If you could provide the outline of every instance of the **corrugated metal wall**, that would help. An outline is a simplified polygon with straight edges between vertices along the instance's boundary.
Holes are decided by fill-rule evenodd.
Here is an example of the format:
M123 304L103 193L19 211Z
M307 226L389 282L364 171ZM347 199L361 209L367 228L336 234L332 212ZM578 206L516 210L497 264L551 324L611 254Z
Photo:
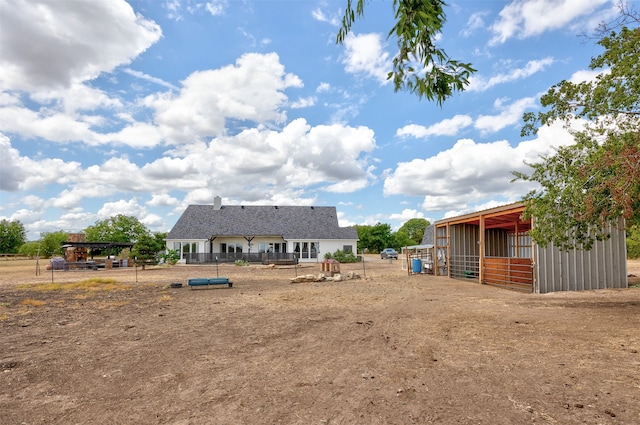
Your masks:
M450 236L449 242L450 246L450 276L454 278L479 278L479 253L480 249L479 244L480 237L479 226L464 224L456 224L449 227Z
M624 227L611 227L611 236L609 240L596 242L590 251L582 251L576 250L565 252L560 251L552 245L542 248L536 245L535 249L536 273L536 285L535 292L544 293L562 291L590 290L612 288L627 288L626 244Z
M485 231L485 256L490 257L507 257L509 250L509 240L507 231L503 229L489 229Z

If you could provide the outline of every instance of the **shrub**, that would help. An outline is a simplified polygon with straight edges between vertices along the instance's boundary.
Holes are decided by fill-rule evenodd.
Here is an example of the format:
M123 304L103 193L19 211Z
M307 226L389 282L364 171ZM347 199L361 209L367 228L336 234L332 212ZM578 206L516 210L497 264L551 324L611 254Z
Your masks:
M177 263L177 262L180 258L179 252L177 250L173 249L168 249L162 256L163 260L168 264L173 265Z
M333 259L341 263L351 263L360 262L361 258L354 255L353 252L349 252L345 253L345 252L341 250L336 250L333 254L327 253L325 255L325 259Z
M249 262L245 260L241 259L239 259L234 262L234 264L237 266L248 266L249 264Z

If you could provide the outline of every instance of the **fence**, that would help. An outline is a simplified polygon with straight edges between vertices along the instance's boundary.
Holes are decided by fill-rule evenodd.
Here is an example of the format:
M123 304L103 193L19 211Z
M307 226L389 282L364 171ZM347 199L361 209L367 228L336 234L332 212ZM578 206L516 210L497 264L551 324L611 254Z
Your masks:
M290 253L275 253L271 252L267 253L253 253L244 252L240 253L195 253L185 254L185 259L187 264L204 264L227 263L232 263L238 260L246 261L250 263L275 264L297 264L297 258L296 254Z

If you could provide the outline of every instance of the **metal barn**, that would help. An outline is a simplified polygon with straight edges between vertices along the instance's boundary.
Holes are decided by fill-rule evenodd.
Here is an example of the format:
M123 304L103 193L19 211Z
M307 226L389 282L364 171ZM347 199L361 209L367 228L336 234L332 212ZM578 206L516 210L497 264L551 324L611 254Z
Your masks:
M611 226L611 239L596 242L590 251L575 250L564 253L551 245L543 248L534 244L528 233L532 226L532 220L523 220L524 204L517 203L437 221L434 225L435 237L436 274L458 279L470 279L485 284L536 293L614 288L627 288L626 247L624 226Z

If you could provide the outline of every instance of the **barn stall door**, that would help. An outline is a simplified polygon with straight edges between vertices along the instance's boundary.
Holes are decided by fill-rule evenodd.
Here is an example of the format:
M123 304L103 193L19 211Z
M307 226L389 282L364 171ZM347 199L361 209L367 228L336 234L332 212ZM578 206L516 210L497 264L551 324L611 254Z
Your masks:
M483 271L483 283L493 285L529 292L533 292L533 272L531 259L525 258L489 257L485 257Z

